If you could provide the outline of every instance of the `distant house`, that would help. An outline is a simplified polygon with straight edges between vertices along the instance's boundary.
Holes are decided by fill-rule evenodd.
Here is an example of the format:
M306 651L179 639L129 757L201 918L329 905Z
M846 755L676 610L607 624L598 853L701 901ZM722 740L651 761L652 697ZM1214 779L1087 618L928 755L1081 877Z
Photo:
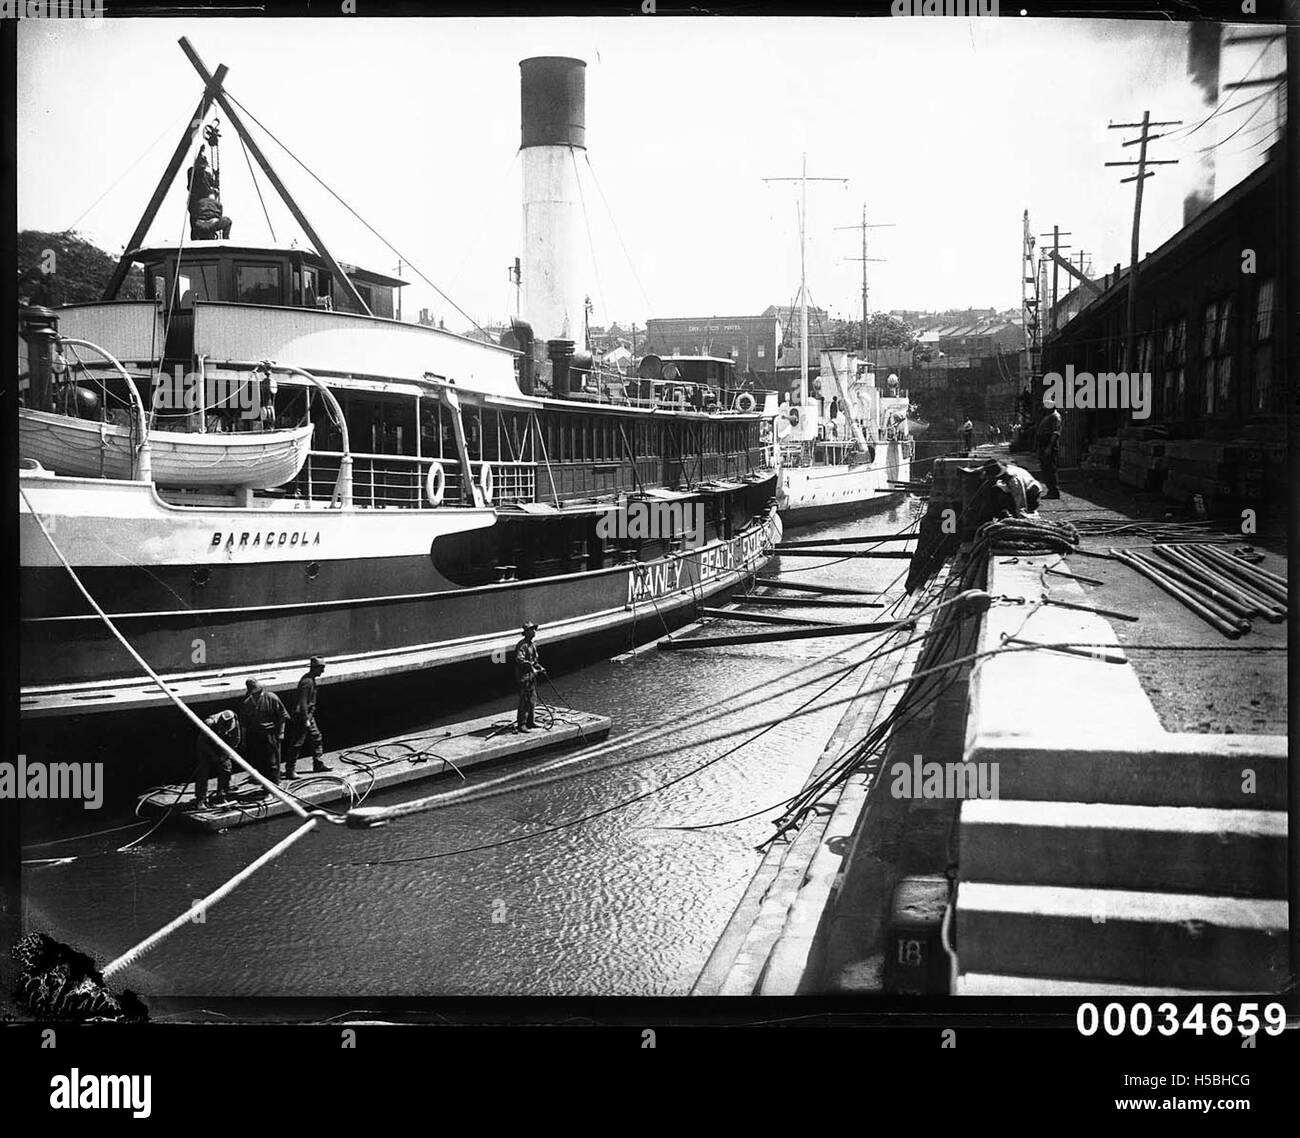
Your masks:
M769 312L758 316L728 316L653 318L647 321L645 342L637 350L660 355L703 355L732 358L741 374L748 372L761 376L774 373L781 340L781 327L776 317Z

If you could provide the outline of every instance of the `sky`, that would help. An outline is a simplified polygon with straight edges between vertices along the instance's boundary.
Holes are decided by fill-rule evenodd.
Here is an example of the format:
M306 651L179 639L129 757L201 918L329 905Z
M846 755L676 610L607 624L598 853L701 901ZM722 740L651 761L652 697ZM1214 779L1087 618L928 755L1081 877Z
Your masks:
M1274 102L1252 90L1222 93L1214 119L1186 75L1186 27L1172 22L922 18L290 19L23 21L19 24L18 228L77 231L114 254L124 246L201 94L202 84L176 42L186 34L209 69L227 63L226 89L451 300L404 267L403 317L411 321L424 306L458 332L470 326L450 302L481 324L500 322L515 309L508 268L520 251L519 60L534 55L571 55L587 61L587 159L579 164L589 234L586 266L594 323L644 324L646 317L750 315L797 298L800 273L797 185L762 180L800 174L848 179L808 185L807 279L811 302L838 316L857 316L861 293L860 234L840 226L892 222L869 233L871 310L1019 307L1022 213L1038 235L1060 225L1073 258L1082 248L1098 275L1128 260L1134 187L1104 162L1135 157L1109 122L1184 120L1150 147L1150 158L1179 158L1145 183L1141 249L1152 250L1181 227L1183 197L1196 178L1196 151L1212 146L1219 195L1257 166L1277 128ZM249 127L336 258L394 273L399 259L255 126ZM306 240L259 171L269 227L235 130L222 118L222 201L237 240ZM1225 45L1222 81L1282 71L1282 45ZM174 245L185 226L183 173L159 211L148 239Z

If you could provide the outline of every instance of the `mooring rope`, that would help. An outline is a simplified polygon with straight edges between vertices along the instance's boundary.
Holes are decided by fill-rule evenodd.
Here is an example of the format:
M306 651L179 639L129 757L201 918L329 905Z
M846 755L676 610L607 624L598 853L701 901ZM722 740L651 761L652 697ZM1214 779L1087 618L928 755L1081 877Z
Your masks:
M261 868L277 858L299 839L315 828L319 818L311 817L301 826L228 880L217 889L191 906L186 911L106 966L102 974L105 980L117 972L129 966L173 933L231 893L235 888Z
M58 559L83 597L126 651L175 706L257 782L281 800L301 817L307 818L324 812L310 811L296 798L265 777L208 727L206 723L172 692L168 686L119 630L111 619L90 593L57 544L20 484L19 492L31 515Z
M104 979L128 966L191 920L196 914L217 903L258 870L275 859L301 837L315 828L321 817L342 823L342 819L318 810L309 812L301 803L258 772L209 728L193 711L174 695L158 675L129 642L89 592L63 553L20 485L20 496L53 551L82 595L123 647L177 707L257 781L283 800L294 812L305 819L304 824L213 892L108 965L103 972Z

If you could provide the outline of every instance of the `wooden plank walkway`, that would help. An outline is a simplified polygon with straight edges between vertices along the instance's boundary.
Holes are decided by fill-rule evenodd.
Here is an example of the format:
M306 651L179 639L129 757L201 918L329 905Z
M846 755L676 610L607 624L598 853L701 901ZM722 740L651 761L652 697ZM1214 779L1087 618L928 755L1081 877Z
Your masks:
M609 733L613 722L607 717L564 708L556 710L553 726L515 734L512 709L410 735L376 741L363 747L326 753L323 760L329 771L310 773L310 755L298 761L308 769L280 786L307 805L321 806L327 803L360 801L372 792L463 771L481 765L537 755L571 743L599 741ZM271 796L247 774L239 770L232 778L231 796L224 804L194 810L192 784L177 784L156 788L140 798L139 812L142 817L158 817L170 811L169 821L213 833L293 814L286 802ZM214 779L209 779L210 792L215 790Z

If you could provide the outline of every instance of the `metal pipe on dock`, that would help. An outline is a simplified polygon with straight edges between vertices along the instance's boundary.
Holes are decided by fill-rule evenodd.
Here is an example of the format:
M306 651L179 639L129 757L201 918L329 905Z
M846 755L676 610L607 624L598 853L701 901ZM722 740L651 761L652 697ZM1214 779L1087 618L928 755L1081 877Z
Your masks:
M1216 600L1225 597L1231 599L1246 617L1261 615L1275 623L1285 619L1285 613L1279 611L1277 605L1271 600L1240 586L1224 573L1173 547L1156 546L1153 551L1171 563L1180 567L1196 581L1203 582L1202 588L1209 589ZM1231 609L1235 605L1219 602Z
M1174 547L1179 554L1191 562L1212 572L1245 596L1253 599L1257 598L1264 611L1277 613L1284 617L1287 603L1285 588L1274 587L1271 592L1268 586L1272 583L1251 574L1237 571L1244 563L1225 555L1226 560L1216 556L1202 554L1197 546L1188 544Z
M1167 563L1159 567L1163 571L1192 590L1201 592L1217 605L1238 617L1248 619L1261 613L1262 609L1247 598L1218 586L1210 575L1188 565L1180 558L1168 551L1157 547L1154 551Z
M1180 570L1169 564L1159 561L1148 553L1139 554L1133 551L1128 551L1131 557L1170 579L1194 599L1244 633L1250 631L1251 625L1249 618L1241 615L1241 606L1229 601L1221 594L1189 575L1180 576Z
M1133 554L1111 547L1109 556L1134 570L1151 581L1227 637L1235 640L1241 636L1242 630L1222 615L1197 599L1177 584L1173 579L1147 563L1141 561Z
M1258 591L1262 591L1284 605L1289 604L1287 583L1274 575L1239 558L1234 558L1220 549L1210 546L1197 548L1197 553L1206 559L1218 562L1222 567L1234 569L1239 577L1249 581Z

